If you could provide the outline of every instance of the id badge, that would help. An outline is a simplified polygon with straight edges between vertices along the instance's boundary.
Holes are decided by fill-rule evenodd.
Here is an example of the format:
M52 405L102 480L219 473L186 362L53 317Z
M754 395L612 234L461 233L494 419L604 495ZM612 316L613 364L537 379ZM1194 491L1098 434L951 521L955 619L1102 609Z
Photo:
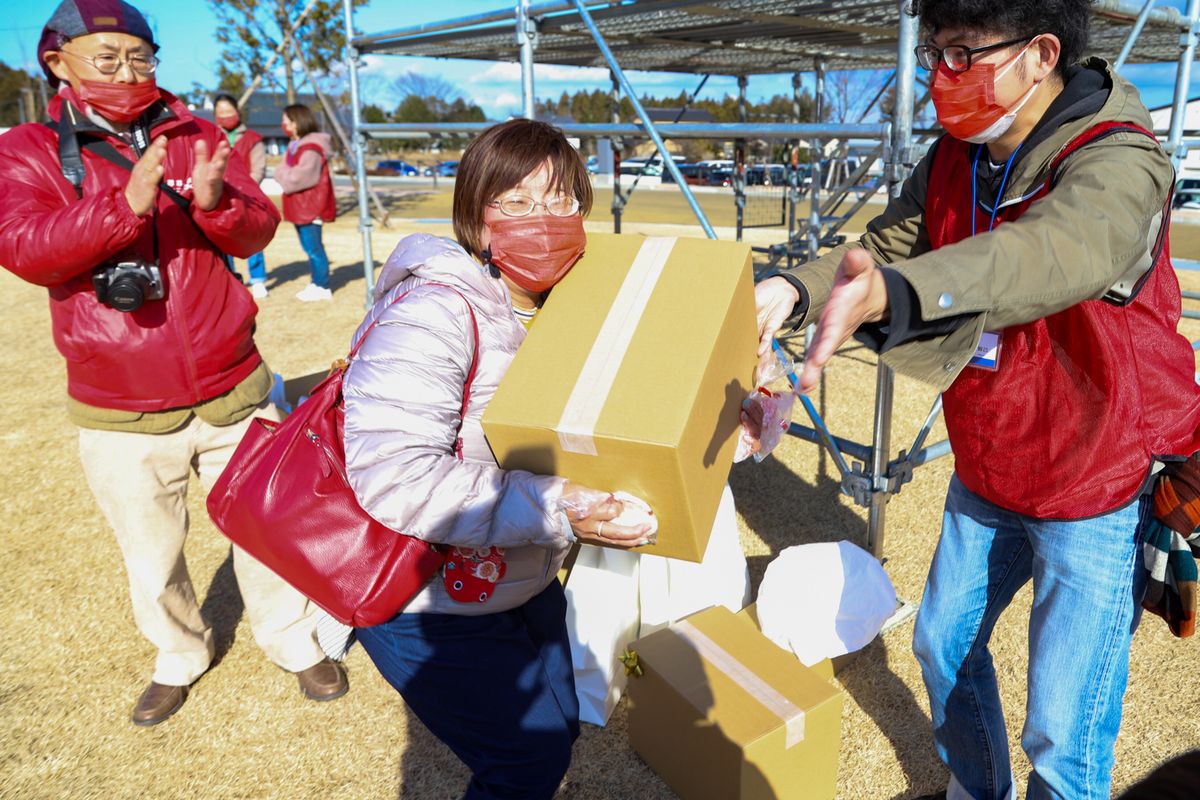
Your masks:
M1002 345L1001 332L985 331L982 335L974 355L968 363L968 366L997 372L999 363Z

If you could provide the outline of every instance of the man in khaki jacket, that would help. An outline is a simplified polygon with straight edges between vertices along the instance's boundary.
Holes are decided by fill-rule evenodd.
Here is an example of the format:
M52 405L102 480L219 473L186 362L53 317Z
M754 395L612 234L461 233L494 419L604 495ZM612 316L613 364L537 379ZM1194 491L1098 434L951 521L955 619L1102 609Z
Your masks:
M876 350L887 364L940 389L956 467L947 497L942 531L916 625L914 645L928 690L937 747L951 774L946 797L982 799L1015 797L1005 725L987 640L999 616L1022 586L1032 580L1027 713L1021 743L1031 762L1027 798L1106 798L1144 578L1140 544L1150 509L1145 492L1153 459L1184 457L1199 449L1200 402L1191 347L1176 331L1180 292L1164 245L1173 172L1135 90L1099 58L1077 63L1087 47L1089 0L915 0L924 36L916 56L931 75L932 99L946 135L937 141L863 237L813 262L762 282L757 289L761 357L769 357L771 339L782 326L818 323L799 383L804 392L814 387L832 354L852 336Z

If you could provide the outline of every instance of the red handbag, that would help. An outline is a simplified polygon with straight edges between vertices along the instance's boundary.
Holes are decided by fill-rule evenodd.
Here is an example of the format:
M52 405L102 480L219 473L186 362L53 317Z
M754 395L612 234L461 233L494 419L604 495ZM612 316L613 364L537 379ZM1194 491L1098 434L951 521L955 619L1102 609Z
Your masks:
M446 556L440 547L393 530L373 519L360 505L347 479L343 439L344 421L343 376L374 323L348 355L282 423L256 418L206 499L208 511L216 526L230 539L343 624L364 627L382 623L394 617L443 565ZM478 361L478 327L473 308L465 298L475 333L475 350L464 388L460 419L465 416ZM461 460L461 437L455 443L455 452Z

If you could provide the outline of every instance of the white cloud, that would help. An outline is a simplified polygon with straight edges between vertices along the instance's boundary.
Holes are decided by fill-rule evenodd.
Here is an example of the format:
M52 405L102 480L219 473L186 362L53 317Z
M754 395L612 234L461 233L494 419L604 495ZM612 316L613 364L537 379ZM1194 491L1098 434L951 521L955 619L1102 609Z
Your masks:
M534 75L535 83L539 81L558 82L608 81L608 73L606 69L591 67L579 67L545 64L535 64ZM471 76L468 81L473 84L485 84L511 82L519 82L521 78L521 65L515 62L500 62L491 64L488 68Z
M513 93L504 92L489 98L473 98L478 102L494 107L503 108L514 106L519 106L521 103L520 99Z

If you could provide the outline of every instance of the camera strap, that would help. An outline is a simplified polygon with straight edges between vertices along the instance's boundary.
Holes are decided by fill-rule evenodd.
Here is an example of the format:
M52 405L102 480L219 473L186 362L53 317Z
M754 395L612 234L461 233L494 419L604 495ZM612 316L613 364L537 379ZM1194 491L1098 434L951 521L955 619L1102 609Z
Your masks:
M83 197L82 188L86 172L81 155L81 139L85 139L82 144L82 148L107 161L128 171L132 171L134 163L124 156L107 140L85 135L75 130L73 109L69 103L63 103L64 114L59 122L53 120L43 123L58 135L58 148L62 175L73 185L78 199ZM158 187L182 210L190 215L191 202L164 182ZM148 132L140 128L134 130L135 150L144 151L148 143Z

